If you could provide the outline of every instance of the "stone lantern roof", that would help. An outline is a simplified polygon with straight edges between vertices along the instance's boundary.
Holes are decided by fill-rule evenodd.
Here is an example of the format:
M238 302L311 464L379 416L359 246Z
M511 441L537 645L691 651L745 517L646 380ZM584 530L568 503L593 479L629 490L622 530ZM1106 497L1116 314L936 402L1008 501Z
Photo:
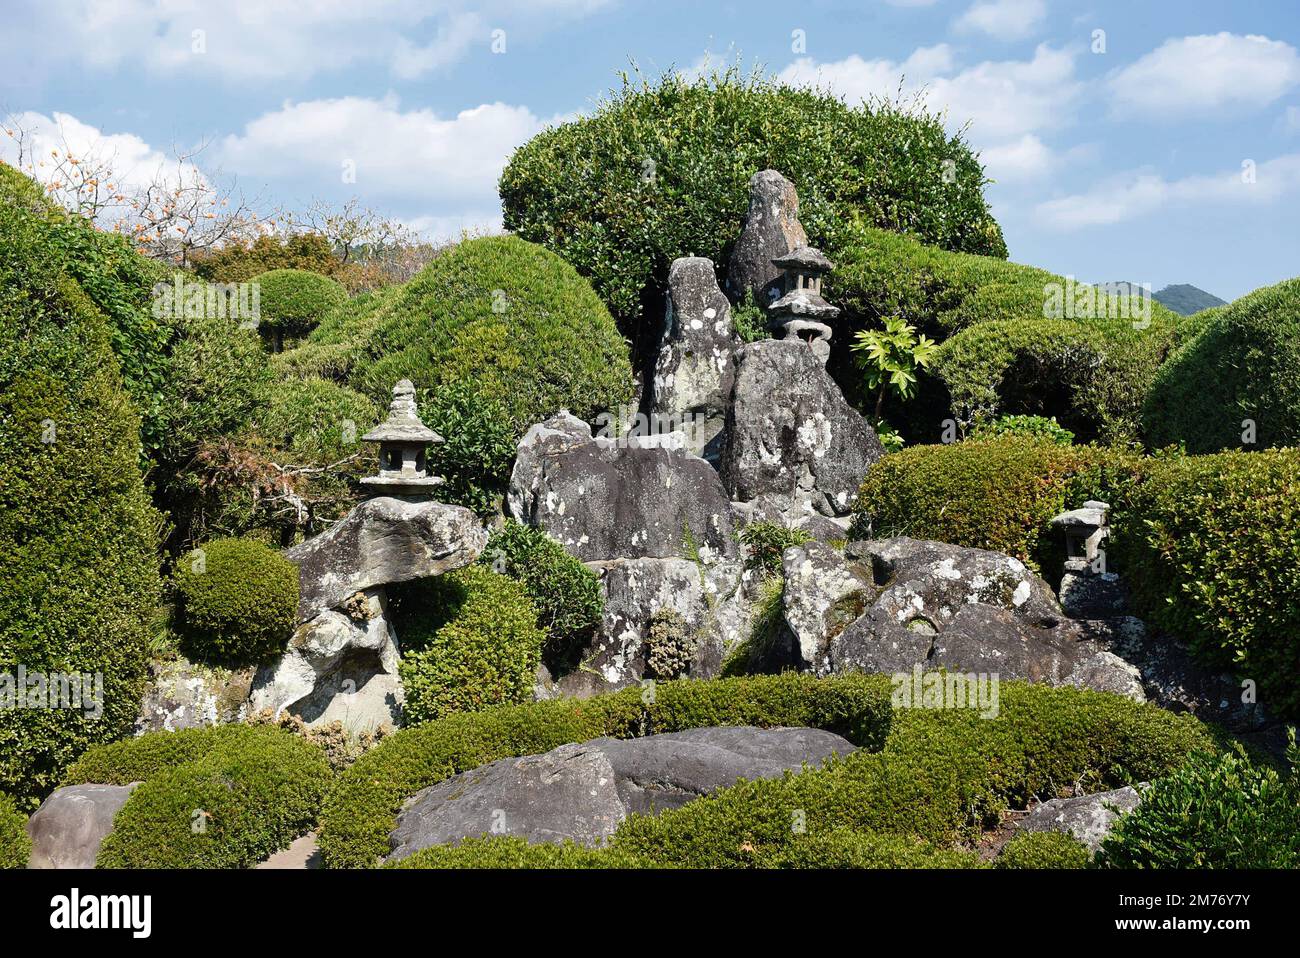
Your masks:
M817 248L806 245L801 245L784 255L773 259L771 263L784 270L811 273L825 273L831 271L835 265Z
M430 445L446 441L439 434L425 425L419 417L414 386L410 380L402 380L395 385L387 419L361 437L364 441L379 443L380 470L378 475L361 479L363 484L387 495L423 495L433 487L442 484L444 480L429 473L427 463L427 450Z

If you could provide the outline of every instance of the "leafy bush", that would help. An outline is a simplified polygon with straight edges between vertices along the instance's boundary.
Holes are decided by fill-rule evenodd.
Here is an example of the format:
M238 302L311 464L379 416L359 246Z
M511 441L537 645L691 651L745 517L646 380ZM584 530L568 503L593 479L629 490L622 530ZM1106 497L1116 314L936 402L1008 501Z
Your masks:
M0 792L0 870L26 868L32 844L25 831L27 817L18 811L12 799Z
M571 842L531 844L524 839L509 835L465 840L456 845L438 845L425 848L387 867L406 869L631 869L654 866L633 856L610 850L588 848Z
M1292 279L1254 292L1218 310L1207 321L1197 320L1202 328L1162 369L1146 401L1143 420L1148 441L1154 448L1182 442L1189 453L1206 453L1244 446L1245 419L1255 422L1254 448L1300 445L1300 279Z
M531 694L546 634L538 625L538 612L521 583L475 564L438 577L418 581L393 592L393 626L402 637L403 653L399 669L405 693L403 716L405 724L417 724L463 711L477 711L492 705L524 701Z
M884 101L852 108L830 94L731 71L695 80L670 72L654 83L628 79L589 116L545 130L514 153L499 182L507 229L558 252L590 279L629 337L642 339L657 331L668 267L677 256L698 255L724 265L748 204L747 180L758 171L773 167L792 179L800 197L800 217L812 243L835 256L845 225L857 218L886 229L912 232L941 247L1005 256L1005 243L981 193L987 180L976 157L960 135L949 136L937 116ZM954 162L955 179L940 175L946 160Z
M1231 452L1207 456L1150 460L1144 466L1143 479L1115 501L1108 558L1124 575L1141 615L1150 623L1188 642L1193 651L1217 668L1231 667L1259 684L1260 700L1273 715L1300 715L1300 551L1300 450L1272 450L1253 453Z
M314 272L298 269L275 269L261 274L253 280L260 289L261 324L278 334L300 335L310 331L332 310L344 303L348 298L346 290L332 279Z
M601 300L569 264L545 249L512 236L494 236L465 241L438 257L380 309L372 332L361 345L350 375L350 385L380 402L388 402L393 384L405 377L433 395L449 384L460 384L504 408L517 438L531 425L564 408L589 421L600 411L627 402L633 391L627 350Z
M268 405L258 418L257 431L275 448L289 452L313 464L324 465L364 451L358 439L381 419L381 411L371 399L336 383L316 378L282 380L271 387Z
M863 370L866 389L876 395L874 418L880 420L887 394L894 394L901 400L909 399L914 394L919 369L929 366L936 344L924 334L918 334L916 328L897 317L889 316L883 319L884 328L861 329L856 332L851 349L859 366Z
M0 673L72 673L103 676L103 714L76 708L0 708L0 787L28 810L57 783L63 768L90 744L128 734L134 722L146 672L149 634L160 591L156 552L159 517L149 506L140 475L140 419L124 386L113 348L115 328L73 277L62 271L65 257L51 237L51 224L32 212L30 204L0 203L0 584Z
M213 751L244 740L243 736L258 734L244 732L239 724L187 729L174 732L152 733L94 746L82 754L66 771L61 785L92 784L124 785L153 778L161 773L196 761Z
M284 652L296 622L299 594L298 567L275 550L259 542L237 539L220 539L205 544L182 559L173 573L177 603L177 627L186 641L188 656L197 660L242 665L268 661Z
M939 848L909 836L858 832L850 829L836 829L823 834L798 836L757 856L755 860L756 867L790 869L971 869L986 867L976 854L960 850Z
M1102 845L1101 862L1113 868L1178 868L1183 869L1300 868L1300 782L1297 778L1293 741L1291 775L1287 779L1272 768L1252 762L1241 748L1221 755L1199 754L1182 768L1152 784L1137 809L1122 817Z
M311 827L331 779L331 769L321 749L298 737L270 726L230 725L213 730L208 740L209 750L187 762L155 770L131 795L114 820L113 830L103 841L96 861L99 868L248 868L283 847ZM152 736L170 736L176 733L160 732Z
M541 657L553 676L576 668L577 658L588 645L604 611L604 599L597 575L543 531L508 519L503 527L493 532L479 561L519 581L537 609L539 625L547 634Z
M504 407L500 402L477 394L473 388L463 383L449 383L427 394L428 399L421 409L421 418L446 441L431 448L431 460L436 473L446 480L438 492L439 501L466 506L482 517L499 516L517 449L515 430Z
M284 238L272 235L262 235L250 244L232 241L220 249L195 256L193 263L194 273L208 282L237 283L246 282L274 270L308 271L331 277L341 265L325 236L314 233L299 233Z
M1007 553L1040 569L1049 569L1063 556L1062 547L1047 525L1054 516L1089 499L1108 499L1109 492L1130 479L1136 467L1132 459L1110 450L1081 446L1065 447L1016 435L985 441L911 447L884 458L868 471L855 506L854 536L903 535Z
M1023 436L1051 442L1058 445L1067 446L1073 444L1074 434L1060 426L1054 417L1030 416L1001 416L995 419L977 423L971 432L970 438L975 441L1006 436Z
M805 531L797 528L791 529L772 522L760 521L747 526L740 534L741 542L748 548L745 563L747 569L758 569L769 575L780 575L782 568L782 555L787 548L805 544L813 537Z
M388 838L402 803L417 791L457 774L503 758L541 753L570 742L581 742L607 735L624 738L701 727L725 725L816 727L840 733L862 747L877 748L883 742L890 718L888 680L850 675L821 680L808 675L788 674L731 679L657 683L653 698L637 688L584 700L560 699L460 714L399 731L364 756L340 776L322 810L320 844L326 867L370 867L390 850Z
M1021 832L1014 836L1002 849L994 864L998 869L1082 869L1088 867L1093 857L1089 849L1069 834L1058 832Z
M779 779L741 782L655 817L631 816L620 825L612 841L613 848L660 863L690 868L757 867L802 839L794 826L799 823L812 838L845 830L913 835L941 848L975 836L981 824L995 822L1008 805L1022 805L1032 796L1071 791L1077 783L1104 787L1133 782L1170 771L1195 750L1211 748L1210 734L1196 720L1110 694L1005 681L1000 688L1000 713L988 720L971 710L895 709L884 749L877 752L861 750L818 769Z

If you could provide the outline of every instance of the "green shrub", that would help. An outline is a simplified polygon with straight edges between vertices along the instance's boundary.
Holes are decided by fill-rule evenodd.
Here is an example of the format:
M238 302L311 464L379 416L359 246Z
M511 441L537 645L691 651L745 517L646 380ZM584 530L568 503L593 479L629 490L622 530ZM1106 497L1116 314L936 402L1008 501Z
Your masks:
M749 177L763 169L776 168L794 182L800 199L800 218L812 243L835 257L847 224L858 218L882 228L911 232L940 247L1005 256L1006 246L981 192L987 180L977 158L960 135L949 136L937 116L886 101L852 108L827 92L789 86L761 75L743 76L735 69L695 80L672 72L653 83L628 78L589 116L545 130L514 153L499 182L507 229L560 253L588 277L629 336L641 341L657 333L668 266L685 254L710 257L721 269L747 210ZM954 163L955 179L939 175L946 160Z
M1123 574L1141 615L1153 625L1188 642L1193 651L1214 667L1229 667L1257 682L1261 702L1275 715L1300 715L1300 526L1300 450L1272 450L1252 453L1230 452L1207 456L1148 460L1142 481L1114 500L1107 560Z
M1245 446L1246 419L1255 423L1254 449L1300 445L1300 279L1293 279L1256 291L1195 321L1201 330L1161 370L1146 401L1143 421L1148 442L1155 448L1182 442L1189 453L1206 453Z
M1011 435L1049 441L1055 444L1065 446L1072 445L1074 437L1073 433L1059 425L1054 417L1028 416L1001 416L995 419L977 423L971 432L970 438L977 441Z
M1194 750L1211 748L1210 735L1196 720L1110 694L1005 681L1000 687L1000 712L990 721L972 710L895 709L887 739L881 752L858 751L818 769L778 779L742 782L655 817L631 816L620 825L611 843L616 849L660 863L693 868L756 867L800 838L795 825L814 838L845 830L913 835L941 848L975 837L981 825L994 822L1009 805L1023 806L1031 797L1070 792L1079 783L1101 787L1134 782L1172 770Z
M884 537L898 534L1007 553L1040 569L1051 569L1063 555L1063 548L1047 525L1054 516L1089 499L1109 500L1110 491L1129 480L1136 467L1129 457L1098 447L1067 447L1015 435L986 441L911 447L881 459L867 474L855 506L854 535Z
M327 465L342 458L364 452L359 438L381 419L381 411L371 399L336 383L316 378L277 381L270 391L269 404L258 418L257 430L274 448L289 452L306 464Z
M563 549L560 544L543 531L508 519L503 527L493 532L479 561L519 581L537 609L539 625L547 634L541 657L553 676L573 670L581 653L588 645L604 611L604 599L597 575Z
M386 867L405 869L634 869L654 866L633 856L610 850L588 848L571 842L531 844L524 839L510 836L498 836L464 840L456 845L439 845L426 848Z
M438 490L438 501L465 506L484 518L499 515L517 450L515 429L502 403L480 395L471 387L463 383L449 383L427 394L428 399L421 409L421 418L446 440L430 449L433 469L446 481Z
M1021 832L1014 836L1002 849L994 864L998 869L1082 869L1088 867L1093 857L1089 849L1069 834L1058 832Z
M363 756L340 777L325 803L321 816L320 846L326 867L368 868L391 849L387 840L403 802L417 791L457 774L503 758L546 752L561 745L609 735L622 738L701 727L728 725L815 727L837 732L864 748L877 748L883 742L890 718L888 680L851 674L822 680L808 675L789 674L731 679L656 683L653 697L638 688L584 700L561 699L459 714L400 731Z
M297 622L297 605L299 597L298 567L273 549L259 542L237 539L220 539L205 544L179 561L173 577L177 600L177 626L187 645L187 655L197 660L242 665L268 661L284 652Z
M386 317L388 308L402 295L403 286L391 286L369 293L364 293L331 309L307 338L297 342L283 352L270 357L269 363L283 377L320 378L346 383L356 359L369 339Z
M244 732L239 724L187 729L175 732L153 733L94 746L82 754L67 770L61 785L91 784L125 785L154 777L161 773L196 761L211 752L259 733Z
M403 654L399 669L405 694L403 721L415 725L462 711L477 711L496 704L522 702L531 695L546 633L538 625L538 612L521 583L475 564L438 577L412 583L394 595L393 618L395 631L402 636Z
M344 303L348 297L345 288L328 277L302 269L275 269L256 276L253 281L258 285L260 292L261 325L270 329L278 335L301 335L310 331L332 310Z
M298 233L284 238L272 235L260 235L251 244L232 242L217 250L201 254L193 259L194 274L210 282L233 283L247 282L274 270L308 271L328 276L334 274L342 264L334 254L328 239L318 233Z
M193 760L168 768L160 768L135 789L114 820L113 830L103 841L96 861L99 868L249 868L311 828L331 779L331 769L321 749L303 739L271 726L222 726L211 738L211 749Z
M380 309L373 331L360 347L348 383L379 402L387 403L394 383L407 377L421 390L434 395L450 384L461 384L505 410L517 438L533 424L564 408L589 421L600 411L626 402L632 395L632 376L626 348L601 300L567 262L543 248L509 235L466 240L438 257Z
M746 568L761 570L766 574L779 575L782 569L782 556L786 548L802 545L811 540L811 535L802 529L790 529L773 522L761 521L747 526L740 534L741 542L747 547Z
M136 717L147 666L150 625L160 598L156 548L160 518L149 505L140 475L140 418L125 388L113 348L115 328L74 279L62 271L66 261L51 236L51 224L32 212L29 205L0 203L0 584L0 673L72 673L103 676L103 713L74 708L0 708L0 786L27 811L58 782L64 767L89 745L129 733Z
M1289 780L1274 769L1251 761L1239 745L1236 751L1218 755L1199 755L1173 774L1155 781L1136 810L1122 817L1102 845L1101 862L1112 868L1239 869L1244 868L1300 868L1300 783L1293 763Z
M865 833L846 829L836 829L820 835L800 835L756 857L755 864L759 868L809 869L972 869L985 867L977 855L961 850L939 848L909 836Z
M27 817L19 811L10 797L0 792L0 870L26 868L32 844L25 831ZM0 177L1 184L4 177Z

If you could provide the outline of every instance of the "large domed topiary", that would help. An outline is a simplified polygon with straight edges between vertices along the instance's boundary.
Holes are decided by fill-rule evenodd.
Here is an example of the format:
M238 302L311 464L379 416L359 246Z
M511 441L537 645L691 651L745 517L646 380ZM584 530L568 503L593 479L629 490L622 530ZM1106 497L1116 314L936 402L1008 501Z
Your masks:
M219 539L205 544L179 560L174 575L177 604L177 624L192 658L237 666L268 661L284 651L295 625L299 594L298 567L275 550L259 542L240 539Z
M305 334L318 325L328 312L347 301L348 295L344 287L330 278L317 273L299 269L278 269L263 273L253 280L259 287L261 324L271 330L276 336Z
M1146 441L1153 449L1181 441L1189 453L1209 453L1231 448L1259 449L1300 444L1300 278L1262 288L1216 311L1200 331L1162 367L1147 398L1144 411Z

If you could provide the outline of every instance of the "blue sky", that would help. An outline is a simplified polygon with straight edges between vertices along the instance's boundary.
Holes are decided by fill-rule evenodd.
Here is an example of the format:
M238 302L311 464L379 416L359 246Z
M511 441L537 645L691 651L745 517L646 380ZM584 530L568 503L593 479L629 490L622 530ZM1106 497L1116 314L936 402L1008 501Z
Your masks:
M988 191L1014 259L1091 281L1190 282L1227 299L1300 273L1300 9L1295 0L1253 0L1249 3L1033 0L818 0L801 4L602 0L502 0L479 3L358 0L116 0L110 3L20 0L7 3L0 107L40 134L113 151L129 172L147 173L171 146L208 142L200 163L213 174L234 175L247 191L294 206L319 196L340 202L351 195L436 237L500 222L494 182L511 150L548 124L587 110L633 60L648 74L743 58L793 81L827 87L847 99L920 87L955 128L965 122L996 183ZM355 162L356 183L343 183L343 161Z

